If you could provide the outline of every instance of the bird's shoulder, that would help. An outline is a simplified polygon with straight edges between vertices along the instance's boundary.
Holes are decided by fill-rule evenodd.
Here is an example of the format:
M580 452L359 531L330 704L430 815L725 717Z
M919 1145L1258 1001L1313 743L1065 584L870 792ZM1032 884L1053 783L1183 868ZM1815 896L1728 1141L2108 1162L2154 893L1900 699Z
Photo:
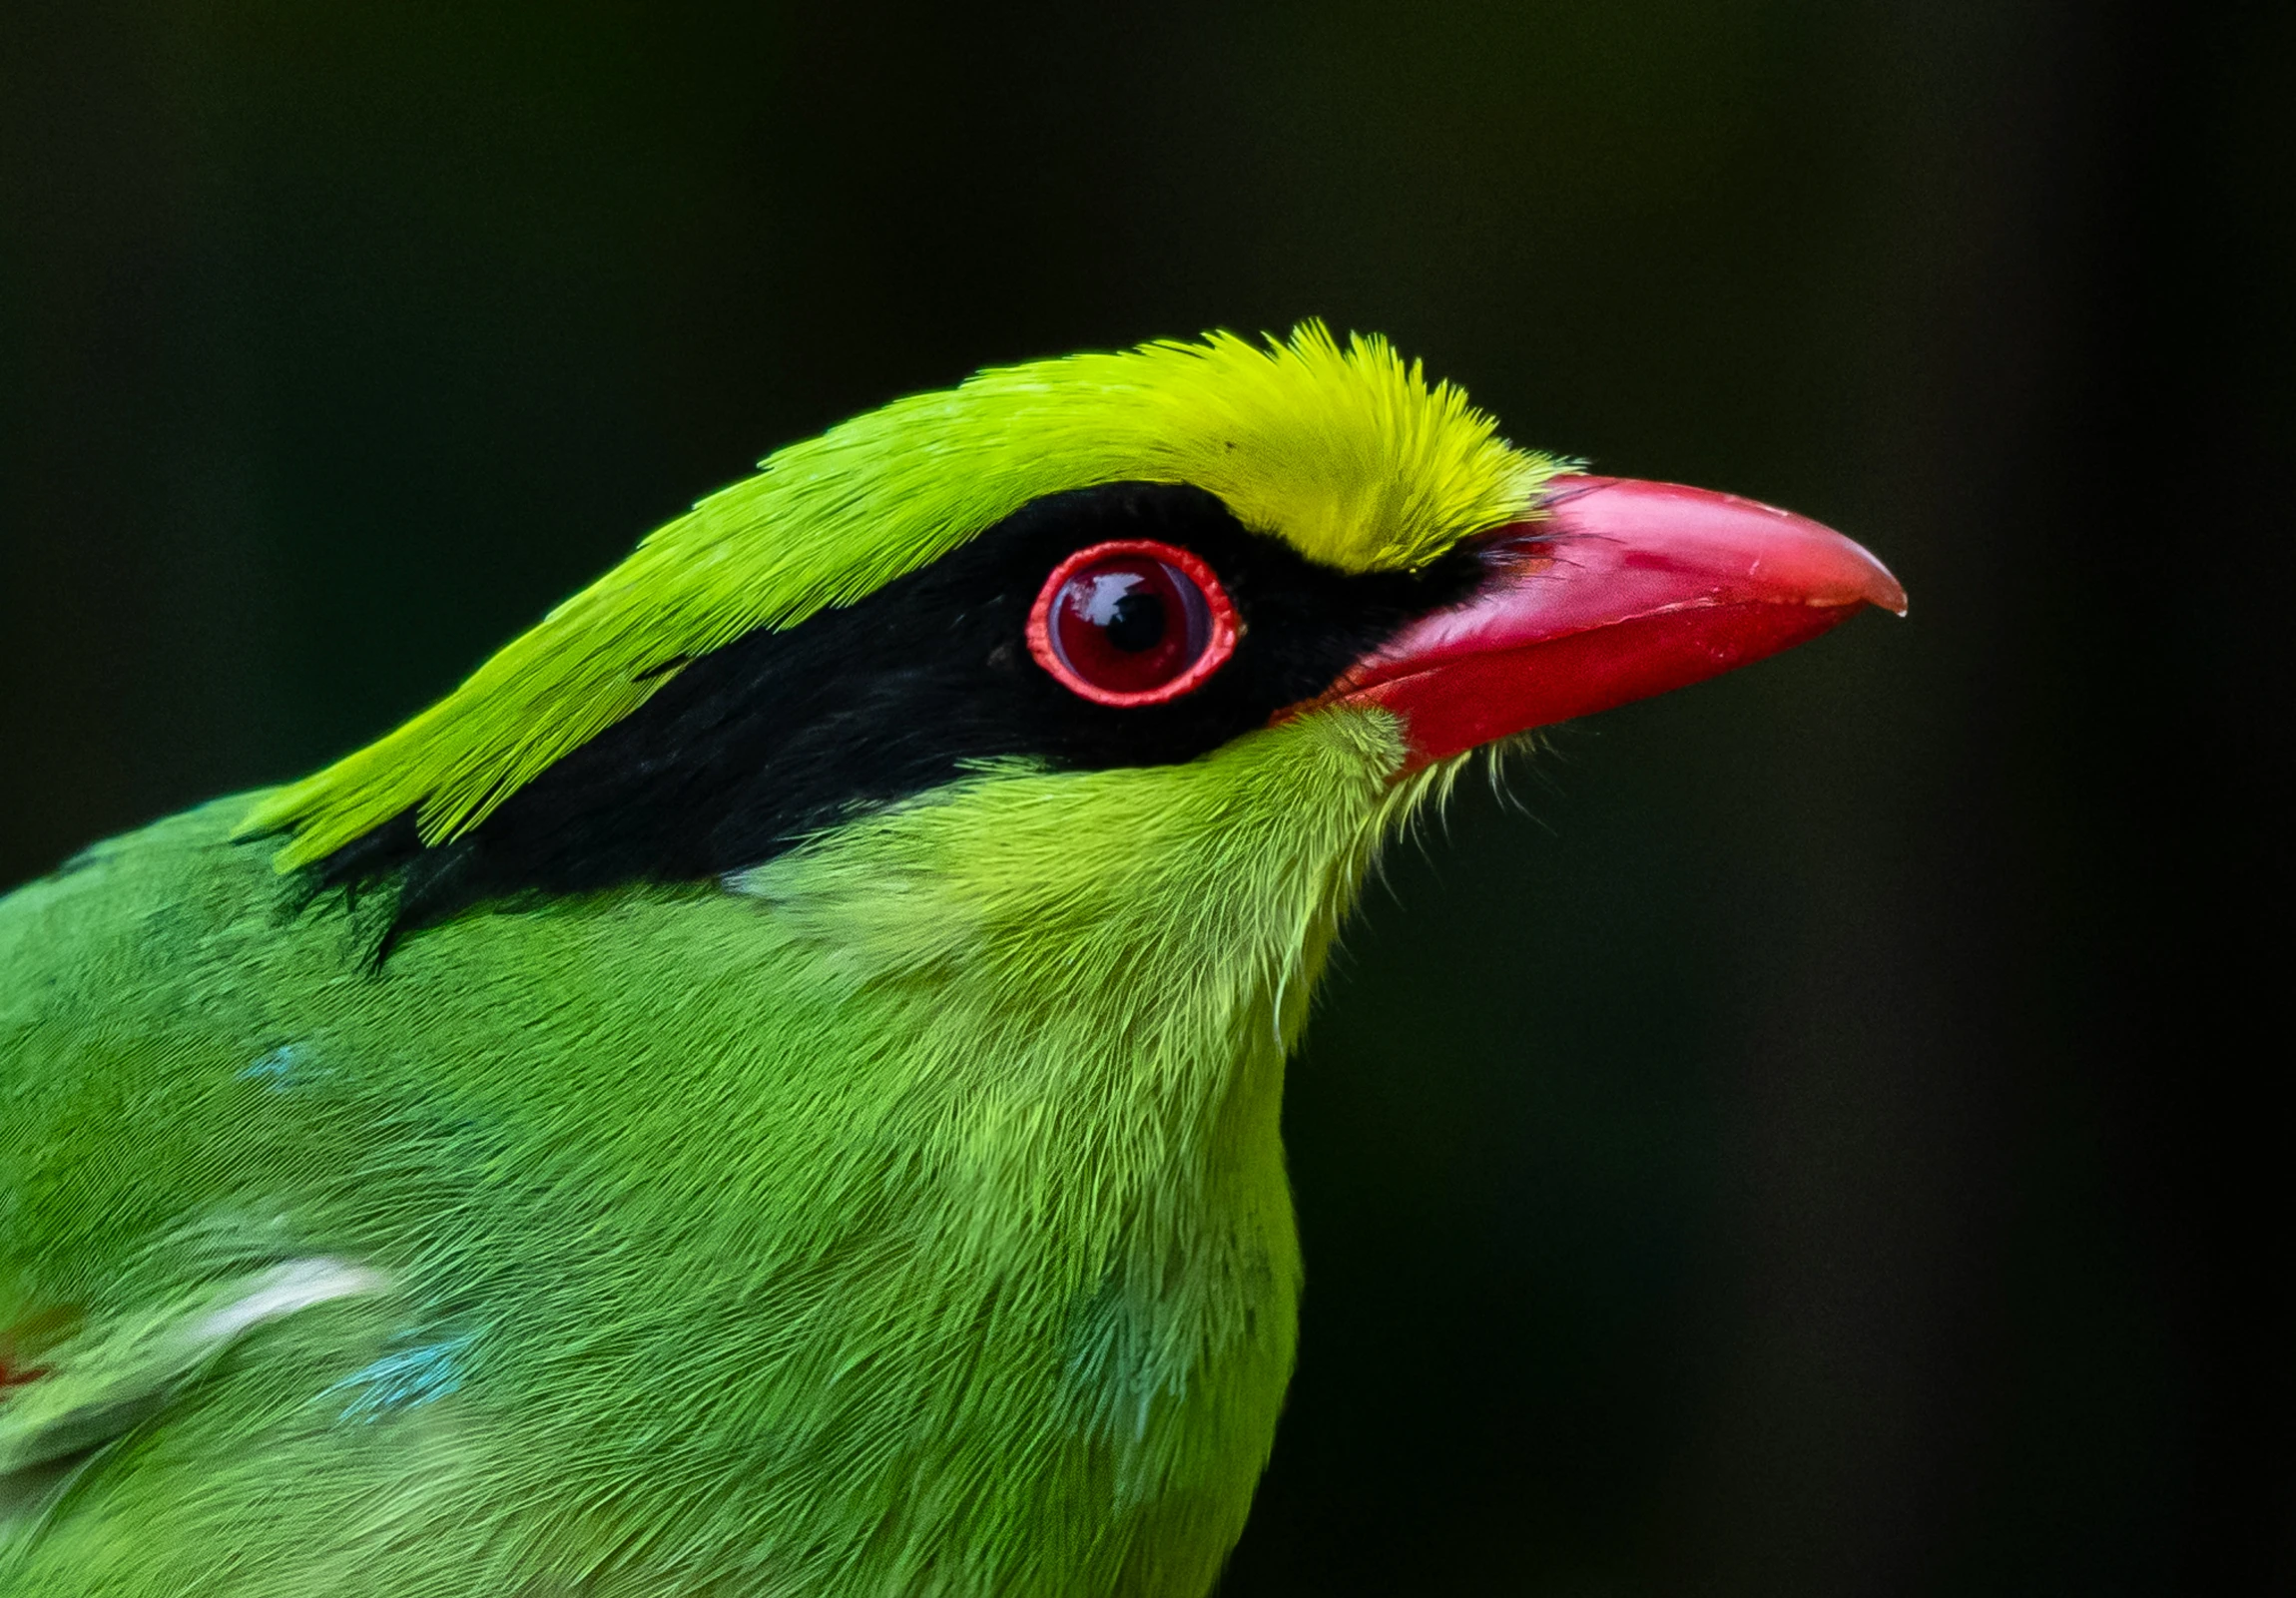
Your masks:
M289 965L310 960L285 888L259 849L233 840L233 828L250 800L243 797L213 802L85 849L54 872L0 898L0 1217L19 1218L41 1171L60 1155L131 1141L151 1158L185 1144L203 1116L262 1059L261 1043L295 987Z

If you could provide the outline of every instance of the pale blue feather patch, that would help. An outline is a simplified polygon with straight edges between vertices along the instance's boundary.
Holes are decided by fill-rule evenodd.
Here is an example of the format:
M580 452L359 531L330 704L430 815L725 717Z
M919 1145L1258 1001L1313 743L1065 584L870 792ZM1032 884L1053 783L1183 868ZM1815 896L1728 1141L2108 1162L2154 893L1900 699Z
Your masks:
M465 1378L462 1357L474 1339L472 1332L387 1353L329 1387L324 1394L351 1393L340 1417L344 1421L370 1421L436 1401L459 1390Z
M316 1063L313 1050L305 1043L287 1043L272 1050L243 1068L238 1074L239 1079L260 1082L276 1091L284 1091L319 1080L330 1074L324 1067Z

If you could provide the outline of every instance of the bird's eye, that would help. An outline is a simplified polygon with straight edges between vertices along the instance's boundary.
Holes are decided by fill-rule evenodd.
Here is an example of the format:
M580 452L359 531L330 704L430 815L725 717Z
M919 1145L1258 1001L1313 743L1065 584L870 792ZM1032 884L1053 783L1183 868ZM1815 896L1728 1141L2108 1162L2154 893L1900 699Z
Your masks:
M1126 540L1093 545L1064 559L1047 578L1032 608L1026 636L1034 659L1073 693L1098 704L1125 707L1167 702L1195 690L1233 654L1239 631L1234 606L1210 566L1188 551L1152 541Z

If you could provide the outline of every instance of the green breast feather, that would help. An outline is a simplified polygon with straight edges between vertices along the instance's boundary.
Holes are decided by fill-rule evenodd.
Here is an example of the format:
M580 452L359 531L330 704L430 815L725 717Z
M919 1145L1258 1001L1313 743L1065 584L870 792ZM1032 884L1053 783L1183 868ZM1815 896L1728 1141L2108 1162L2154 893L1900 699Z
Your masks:
M1377 719L1329 713L1238 743L1201 772L993 775L781 857L727 891L662 888L465 918L405 945L378 980L362 963L357 913L296 913L260 847L230 840L247 801L224 801L114 843L0 908L9 1196L4 1306L70 1306L74 1334L39 1354L54 1384L126 1425L172 1405L103 1461L112 1484L95 1514L64 1517L0 1592L81 1592L96 1569L140 1566L120 1527L243 1573L233 1592L385 1591L493 1592L542 1580L585 1591L1202 1591L1240 1528L1290 1368L1299 1267L1276 1132L1283 1056L1334 923L1384 824L1414 794L1385 782L1399 751ZM309 1262L356 1261L366 1280L217 1345L134 1356ZM86 1448L54 1405L0 1409L0 1469ZM1321 779L1302 809L1302 763Z

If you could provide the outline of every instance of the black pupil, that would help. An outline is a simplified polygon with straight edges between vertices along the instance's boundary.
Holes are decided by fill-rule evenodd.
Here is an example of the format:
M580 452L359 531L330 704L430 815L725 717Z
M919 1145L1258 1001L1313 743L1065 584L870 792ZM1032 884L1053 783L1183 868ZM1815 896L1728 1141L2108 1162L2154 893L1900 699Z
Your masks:
M1153 648L1163 640L1166 628L1165 609L1161 598L1155 594L1134 590L1121 596L1116 602L1104 632L1108 642L1117 649L1129 653L1136 653Z

